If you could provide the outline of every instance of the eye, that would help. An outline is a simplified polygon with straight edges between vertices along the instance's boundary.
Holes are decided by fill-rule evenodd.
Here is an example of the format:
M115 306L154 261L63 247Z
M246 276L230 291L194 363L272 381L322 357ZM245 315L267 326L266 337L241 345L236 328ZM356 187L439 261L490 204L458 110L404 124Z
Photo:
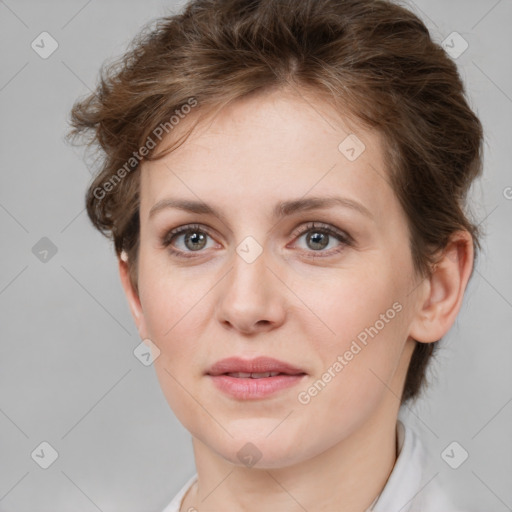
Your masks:
M307 255L312 257L325 256L330 256L339 253L347 246L352 245L353 241L349 235L332 226L325 224L312 222L300 228L292 234L299 239L305 236L304 240L306 246L305 251L312 253L323 253L321 254L313 254ZM330 246L332 241L337 241L337 248L329 250L324 250Z
M209 248L212 246L207 246L208 238L211 238L207 230L198 225L185 225L172 230L164 235L163 239L161 241L163 247L167 248L171 253L180 257L192 257L195 255L189 253L200 252L205 248ZM174 246L179 246L179 248L175 250Z
M305 241L306 247L304 250L311 257L324 257L331 256L340 252L346 247L353 244L353 240L350 235L330 225L326 224L312 222L296 230L292 235L295 238L299 239L305 236ZM162 247L166 248L175 256L186 258L194 257L204 249L212 248L212 244L208 245L208 238L212 239L207 229L198 224L181 226L166 233L161 240ZM337 241L337 247L329 250L324 250Z

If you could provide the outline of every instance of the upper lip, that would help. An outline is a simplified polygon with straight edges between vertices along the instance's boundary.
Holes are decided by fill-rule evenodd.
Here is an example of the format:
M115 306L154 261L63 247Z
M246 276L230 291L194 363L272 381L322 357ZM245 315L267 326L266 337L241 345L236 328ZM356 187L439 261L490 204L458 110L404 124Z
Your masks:
M223 359L218 361L209 368L207 375L216 376L229 373L254 373L277 372L292 375L305 374L304 370L282 361L272 358L263 356L252 359L243 359L239 357L232 357Z

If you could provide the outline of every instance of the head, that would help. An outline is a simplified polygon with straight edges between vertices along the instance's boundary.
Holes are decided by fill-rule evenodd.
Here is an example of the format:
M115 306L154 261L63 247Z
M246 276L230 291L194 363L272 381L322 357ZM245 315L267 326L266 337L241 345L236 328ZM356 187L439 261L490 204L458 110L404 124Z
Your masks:
M269 467L309 457L357 429L365 420L419 396L434 349L456 319L479 247L479 229L468 217L466 200L470 185L481 171L482 126L468 105L456 66L432 39L423 23L410 11L384 0L279 0L245 1L195 0L181 14L164 18L140 33L121 60L102 70L97 92L73 106L71 138L90 134L89 144L100 148L103 162L87 193L87 211L94 225L113 240L119 260L120 276L141 338L151 340L161 353L154 363L164 394L179 419L198 438L229 459L235 457L230 439L258 441ZM218 392L205 374L215 361L233 355L247 357L269 355L300 367L306 374L300 385L271 399L245 402L243 407ZM336 205L305 209L305 199L343 197ZM293 447L311 428L324 433L321 440L309 440L299 455ZM294 410L281 434L265 436L290 410ZM302 209L284 204L302 199ZM167 200L182 201L181 207L171 207ZM215 420L197 402L207 405Z

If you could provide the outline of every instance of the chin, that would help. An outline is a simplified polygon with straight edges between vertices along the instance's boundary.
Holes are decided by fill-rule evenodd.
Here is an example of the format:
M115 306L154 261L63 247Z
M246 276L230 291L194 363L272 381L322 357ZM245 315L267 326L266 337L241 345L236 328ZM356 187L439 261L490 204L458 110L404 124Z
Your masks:
M292 434L289 429L284 429L279 433L279 426L273 433L272 431L280 422L267 420L263 422L245 422L245 429L238 421L238 429L232 428L227 423L226 427L233 437L226 434L221 438L208 436L207 432L201 432L197 437L205 445L229 462L237 466L258 469L271 469L287 467L297 463L307 458L307 445L303 442L307 435L306 431L302 436L297 433ZM268 427L270 422L273 426L270 430Z

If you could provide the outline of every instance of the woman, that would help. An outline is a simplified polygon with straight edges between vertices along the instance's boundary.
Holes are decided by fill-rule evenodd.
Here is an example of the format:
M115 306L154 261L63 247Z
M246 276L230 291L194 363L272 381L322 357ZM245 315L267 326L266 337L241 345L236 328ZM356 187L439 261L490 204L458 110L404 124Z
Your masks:
M481 171L482 126L468 105L456 67L414 13L385 0L191 0L181 14L160 19L155 27L141 33L126 56L103 72L97 92L75 104L72 113L73 136L88 134L104 153L103 165L87 192L87 211L94 225L114 241L122 284L141 338L151 347L153 364L167 402L192 436L197 472L166 508L164 512L202 511L453 511L457 509L432 475L424 473L425 453L418 435L398 419L399 406L417 397L424 385L426 368L435 348L457 318L479 246L479 231L464 212L468 188Z

